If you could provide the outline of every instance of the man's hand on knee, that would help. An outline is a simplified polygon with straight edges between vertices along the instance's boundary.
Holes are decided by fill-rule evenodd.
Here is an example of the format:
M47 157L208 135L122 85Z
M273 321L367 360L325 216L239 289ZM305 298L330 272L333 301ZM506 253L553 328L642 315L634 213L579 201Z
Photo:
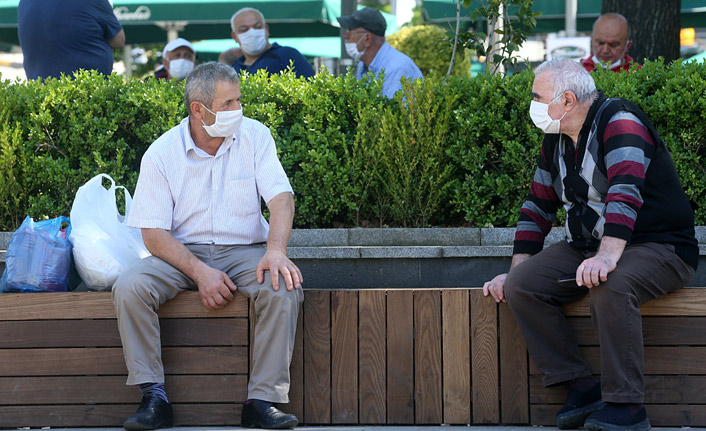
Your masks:
M212 310L223 308L226 304L234 299L233 293L238 289L225 272L206 266L199 273L199 277L196 281L202 302L205 307Z
M273 287L275 291L279 290L279 273L284 279L287 291L296 288L300 288L303 281L303 277L298 267L282 252L268 249L258 264L256 272L257 280L261 285L264 281L264 272L269 269Z
M483 292L484 296L490 295L497 303L502 302L506 302L506 298L504 296L504 285L507 274L500 274L494 278L490 281L486 282L483 287Z

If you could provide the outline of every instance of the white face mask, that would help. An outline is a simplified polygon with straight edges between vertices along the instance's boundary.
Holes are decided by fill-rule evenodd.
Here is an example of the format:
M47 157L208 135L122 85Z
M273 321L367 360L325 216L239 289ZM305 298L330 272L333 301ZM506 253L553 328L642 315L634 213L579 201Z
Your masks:
M360 52L357 47L358 43L368 34L364 33L358 41L354 43L355 42L347 42L345 43L345 47L346 51L351 58L357 61L364 55L365 51Z
M536 101L531 101L529 113L532 120L535 125L546 133L551 134L555 134L560 132L560 122L566 114L566 111L560 119L552 119L548 113L549 105L560 99L562 94L547 104Z
M215 113L202 104L206 110L215 115L217 117L213 125L206 125L201 119L203 127L208 134L212 137L228 137L233 136L240 126L242 122L243 116L242 109L227 111L219 111Z
M608 65L600 60L594 55L591 60L595 63L593 64L599 65L604 68L608 68L612 69L615 67L619 66L622 62L622 58L617 60L617 61L608 66Z
M169 73L171 77L180 80L184 79L194 68L194 62L190 60L184 59L177 59L169 61Z
M265 29L259 29L251 28L251 29L243 33L236 35L238 36L240 48L246 53L250 55L255 55L262 52L267 44L266 33Z

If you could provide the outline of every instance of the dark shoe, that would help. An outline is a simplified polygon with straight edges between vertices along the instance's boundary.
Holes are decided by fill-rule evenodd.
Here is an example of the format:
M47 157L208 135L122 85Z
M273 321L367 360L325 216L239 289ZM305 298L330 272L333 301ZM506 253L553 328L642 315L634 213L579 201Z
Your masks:
M145 394L142 399L141 403L136 413L128 418L124 423L124 428L130 430L148 430L172 427L173 412L171 403L165 401L157 395L151 394Z
M600 384L597 382L589 391L581 391L577 389L569 389L566 401L564 405L556 414L556 424L559 429L573 429L581 427L590 414L603 408L604 404L602 401Z
M607 403L604 408L590 415L586 420L584 426L586 429L596 431L649 431L651 428L646 412L643 406L639 406L613 403Z
M278 429L295 427L299 422L296 416L291 414L287 414L276 408L271 402L253 399L246 401L243 407L241 417L241 425L244 427L255 428Z

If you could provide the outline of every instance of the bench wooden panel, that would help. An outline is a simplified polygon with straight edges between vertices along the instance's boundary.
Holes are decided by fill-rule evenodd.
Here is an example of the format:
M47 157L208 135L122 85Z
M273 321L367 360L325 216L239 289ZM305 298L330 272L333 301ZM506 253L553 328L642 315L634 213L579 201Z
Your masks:
M303 315L303 388L293 388L289 395L293 402L282 408L296 414L299 405L303 405L304 422L313 425L350 424L357 405L357 423L397 425L499 423L501 396L509 400L518 389L509 380L523 377L526 388L527 374L510 373L504 387L512 394L504 394L499 387L498 342L498 305L482 296L480 289L421 289L417 290L306 291ZM508 353L526 358L514 361L527 365L526 354L514 321L504 323ZM529 403L525 402L508 403L506 416L516 421L529 417ZM291 370L293 376L301 373L295 347L295 357ZM346 370L352 370L357 363L357 376L346 375Z
M291 402L283 407L311 425L379 424L398 425L451 424L554 425L554 416L565 396L561 388L544 388L537 370L528 358L523 338L506 304L496 304L478 289L359 290L307 290L300 315L291 369ZM0 304L0 427L115 427L134 411L140 399L136 388L125 386L126 373L110 295L105 292L37 294L2 294ZM249 344L256 323L253 310L241 294L225 309L213 312L204 309L196 292L186 292L160 309L167 390L174 405L176 426L239 426L241 406L247 395L248 366L251 362ZM654 426L706 426L706 303L702 289L684 289L642 306L646 352L647 408ZM589 318L587 299L565 309L593 371L598 372L599 351Z
M706 355L706 291L701 288L685 288L644 304L641 308L643 319L643 339L645 347L645 383L646 395L645 404L652 426L706 426ZM541 382L541 375L530 360L529 375L530 413L532 425L555 425L554 416L563 403L566 395L562 387L544 388ZM589 297L565 307L565 312L574 331L583 354L594 374L598 375L600 371L600 354L597 337L590 322Z
M68 293L38 293L2 294L0 299L0 428L33 427L121 426L124 419L135 411L140 400L139 391L134 387L125 385L127 374L110 292L72 292ZM166 386L175 411L175 425L239 425L241 408L247 394L249 339L248 300L241 294L223 310L211 311L204 308L196 292L186 292L162 306L159 312L161 327Z

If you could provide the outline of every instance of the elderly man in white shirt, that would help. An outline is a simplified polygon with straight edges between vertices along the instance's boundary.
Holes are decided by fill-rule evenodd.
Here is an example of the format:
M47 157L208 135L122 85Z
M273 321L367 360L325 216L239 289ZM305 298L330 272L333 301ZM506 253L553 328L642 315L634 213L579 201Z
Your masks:
M223 308L237 291L248 296L254 304L258 317L253 346L253 367L248 387L248 399L241 414L243 427L288 428L299 423L295 416L281 412L272 403L288 403L289 369L294 344L297 318L303 296L301 271L285 256L294 214L293 191L276 154L275 144L268 128L256 121L242 116L239 79L233 68L219 63L205 63L189 74L185 88L185 100L189 116L154 142L144 154L128 225L141 229L145 245L153 255L138 262L117 280L112 291L128 372L127 385L140 385L142 401L138 411L124 422L125 429L154 429L172 426L172 408L165 391L157 308L183 290L198 290L203 304L208 309ZM260 210L262 198L271 213L269 227Z

